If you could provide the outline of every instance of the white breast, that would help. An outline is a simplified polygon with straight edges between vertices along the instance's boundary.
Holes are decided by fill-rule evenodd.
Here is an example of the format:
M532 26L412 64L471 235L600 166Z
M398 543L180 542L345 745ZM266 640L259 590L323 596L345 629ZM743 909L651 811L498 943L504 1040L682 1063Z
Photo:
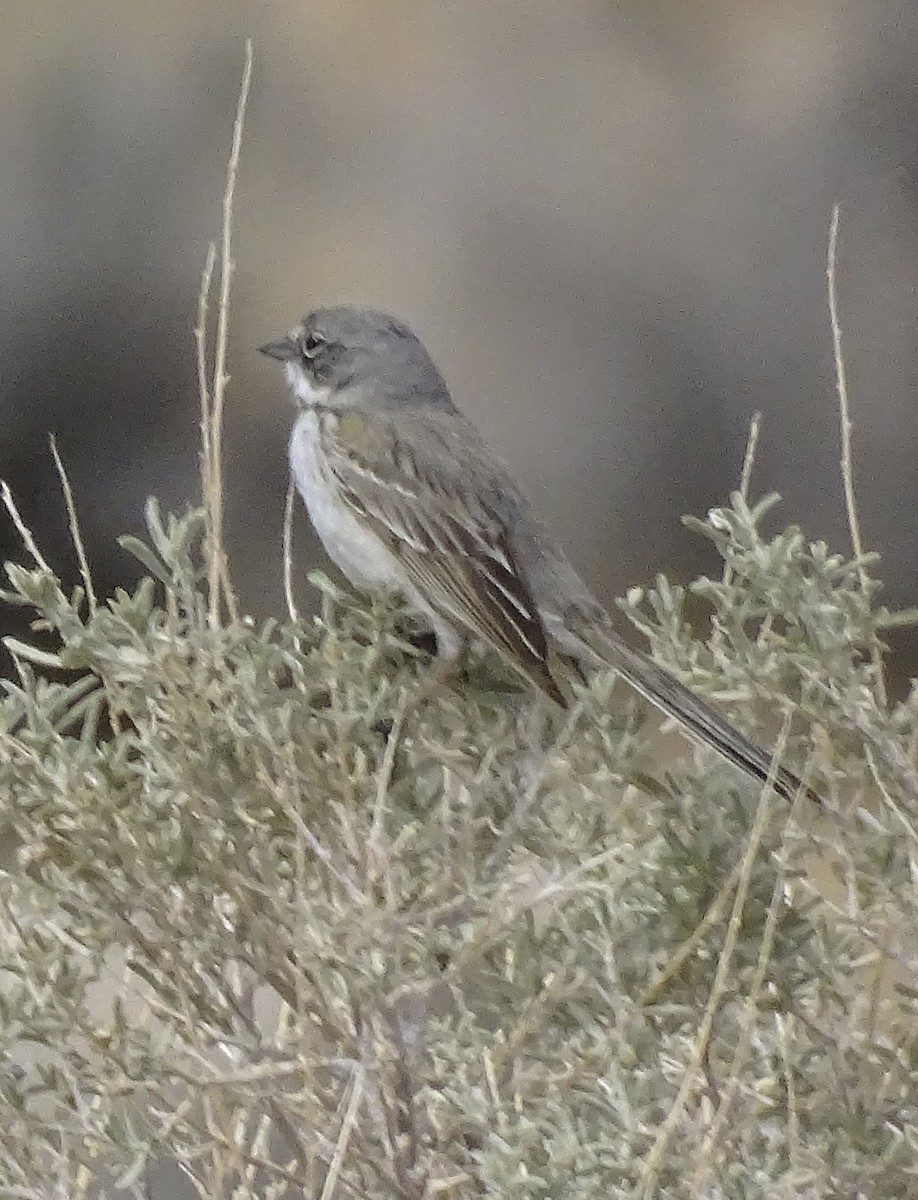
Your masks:
M328 554L349 580L358 587L380 587L399 590L400 581L396 561L380 539L358 521L338 496L335 483L329 477L320 443L320 413L309 407L301 413L292 431L289 447L289 461L294 482L305 504L313 525Z

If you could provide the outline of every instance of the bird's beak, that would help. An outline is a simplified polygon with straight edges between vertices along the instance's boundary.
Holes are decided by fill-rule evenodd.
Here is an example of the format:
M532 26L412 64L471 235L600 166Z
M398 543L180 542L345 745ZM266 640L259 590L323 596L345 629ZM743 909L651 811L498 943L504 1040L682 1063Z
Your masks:
M267 343L258 347L259 351L269 357L282 362L293 360L299 356L299 347L291 337L287 336L278 340Z

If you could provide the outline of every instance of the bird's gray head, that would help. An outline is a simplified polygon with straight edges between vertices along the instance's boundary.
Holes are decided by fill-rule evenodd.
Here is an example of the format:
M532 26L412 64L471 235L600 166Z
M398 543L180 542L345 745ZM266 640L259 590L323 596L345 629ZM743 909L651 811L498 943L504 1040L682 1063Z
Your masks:
M390 408L416 404L452 407L446 384L421 342L405 324L379 311L343 306L316 310L305 316L285 337L259 347L261 352L284 363L286 376L297 403L305 407L316 404L337 407Z

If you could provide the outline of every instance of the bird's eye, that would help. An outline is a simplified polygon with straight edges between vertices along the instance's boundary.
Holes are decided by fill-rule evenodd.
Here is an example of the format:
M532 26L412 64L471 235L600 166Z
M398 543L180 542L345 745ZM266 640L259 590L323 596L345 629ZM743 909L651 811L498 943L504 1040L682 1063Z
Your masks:
M313 359L322 345L324 344L324 339L318 334L311 332L302 339L301 348L303 356L308 359Z

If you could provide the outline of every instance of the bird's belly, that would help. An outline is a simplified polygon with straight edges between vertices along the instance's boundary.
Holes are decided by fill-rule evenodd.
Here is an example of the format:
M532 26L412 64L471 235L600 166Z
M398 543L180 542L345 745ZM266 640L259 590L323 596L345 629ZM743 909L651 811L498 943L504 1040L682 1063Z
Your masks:
M289 460L293 479L309 513L310 519L328 555L351 582L359 587L378 587L398 589L399 579L394 558L381 540L368 529L361 525L338 495L337 486L325 466L319 443L319 413L307 410L301 416L294 427L289 444Z

